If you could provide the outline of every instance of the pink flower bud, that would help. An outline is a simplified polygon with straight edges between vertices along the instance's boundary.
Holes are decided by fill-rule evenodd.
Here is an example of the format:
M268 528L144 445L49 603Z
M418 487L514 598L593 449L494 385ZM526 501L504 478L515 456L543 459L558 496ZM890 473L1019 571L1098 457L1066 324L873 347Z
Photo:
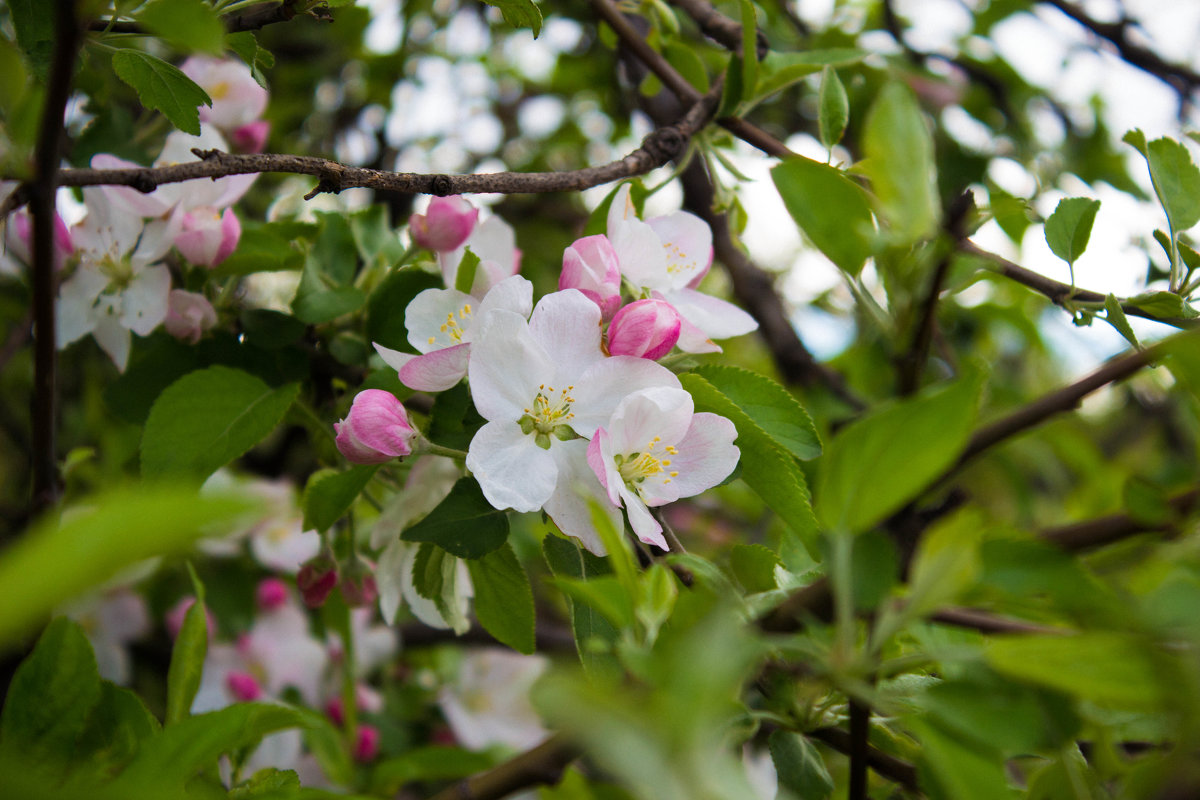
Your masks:
M335 423L336 443L339 450L350 462L362 464L375 464L411 454L417 431L411 424L402 403L388 391L369 389L361 392L356 396L345 420Z
M240 238L241 230L240 222L232 209L225 209L222 214L212 207L201 207L183 214L180 233L174 239L174 246L191 262L210 267L215 267L233 252Z
M32 217L28 209L20 209L12 214L6 232L4 245L17 260L27 265L32 264ZM56 211L54 218L54 229L53 244L55 270L61 270L65 261L75 250L70 230Z
M172 639L177 637L181 629L187 612L197 600L194 596L186 596L181 599L164 614L164 621L168 632ZM208 636L210 640L215 634L216 626L215 619L209 610L205 607L206 624Z
M328 554L320 554L302 566L297 575L297 584L306 605L310 608L317 608L322 606L338 582L338 572L336 563Z
M611 355L629 355L655 360L667 354L675 345L679 338L681 329L681 319L674 307L664 300L656 299L642 299L629 304L619 310L613 318L608 330L608 350Z
M475 208L465 199L457 195L446 197L433 197L425 214L414 214L410 219L410 231L414 241L421 247L438 252L447 252L455 250L464 243L473 231L478 218L479 210Z
M277 609L287 603L289 594L287 584L280 579L271 577L263 580L258 584L256 591L256 599L258 607L265 611Z
M378 590L374 576L366 572L355 575L347 575L340 584L343 597L347 605L351 607L371 607L378 601Z
M604 321L610 320L621 306L621 275L617 255L609 239L604 235L594 235L577 240L564 251L563 266L558 285L559 290L571 288L578 289L601 308Z
M262 690L257 680L249 673L233 670L226 674L226 686L229 691L238 701L247 702L257 700L262 694Z
M164 327L169 334L180 340L195 344L206 331L214 327L217 322L217 315L211 303L201 294L179 289L169 291L167 315L164 321Z
M264 120L258 120L238 127L231 132L231 142L236 149L244 153L260 153L264 149L270 129L270 123Z
M327 702L324 709L327 715L336 725L340 726L344 724L344 704L340 697L335 697Z
M370 762L378 756L380 735L379 730L371 725L359 724L357 739L354 750L354 759L360 762Z

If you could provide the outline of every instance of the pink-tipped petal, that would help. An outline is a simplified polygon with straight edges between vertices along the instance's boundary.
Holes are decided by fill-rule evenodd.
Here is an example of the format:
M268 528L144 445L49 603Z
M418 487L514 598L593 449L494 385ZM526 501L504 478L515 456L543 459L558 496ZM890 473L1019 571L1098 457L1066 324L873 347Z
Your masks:
M671 351L680 338L681 328L681 317L671 304L663 300L651 298L636 301L620 309L613 318L608 331L608 350L612 356L625 355L657 360Z

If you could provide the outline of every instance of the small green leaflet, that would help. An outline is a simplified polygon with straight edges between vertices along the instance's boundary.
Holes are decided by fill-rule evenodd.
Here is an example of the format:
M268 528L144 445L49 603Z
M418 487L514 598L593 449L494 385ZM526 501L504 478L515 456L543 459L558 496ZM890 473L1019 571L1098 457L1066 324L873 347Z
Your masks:
M161 111L176 128L193 135L200 135L199 115L198 108L201 104L211 106L213 102L206 92L177 68L166 62L147 53L131 49L121 49L112 56L112 65L115 72L122 81L135 89L144 107Z
M154 0L141 8L136 15L138 22L181 52L202 52L218 56L224 52L225 28L213 6L201 0Z
M1096 214L1100 206L1100 200L1085 198L1066 198L1060 200L1055 210L1046 221L1044 231L1046 240L1052 251L1072 267L1074 263L1086 249Z
M864 190L834 167L802 157L786 159L771 170L773 180L788 211L796 223L818 249L840 269L851 276L856 276L872 253L872 240L874 229L869 201Z
M841 138L848 124L849 108L847 93L835 69L826 65L823 70L819 93L819 132L822 143L828 149L832 148Z
M517 28L527 27L531 29L535 38L540 34L543 18L539 8L530 0L485 0L487 4L499 9L507 23Z
M531 654L535 649L535 619L534 600L529 580L510 545L506 544L479 559L466 561L475 595L475 612L480 624L500 642L522 653Z

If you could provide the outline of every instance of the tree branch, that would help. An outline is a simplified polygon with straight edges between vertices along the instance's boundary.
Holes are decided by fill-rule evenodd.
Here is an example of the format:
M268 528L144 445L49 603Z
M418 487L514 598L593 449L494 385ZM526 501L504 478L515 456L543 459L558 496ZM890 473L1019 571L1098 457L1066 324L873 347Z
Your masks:
M697 99L679 122L659 128L646 136L639 148L619 160L603 165L562 172L520 173L509 172L469 175L400 173L349 166L323 158L282 154L229 154L214 150L194 151L201 160L161 167L110 169L76 168L58 172L58 185L66 186L126 185L147 193L164 184L196 179L255 173L289 173L316 176L320 181L307 198L321 192L339 192L345 189L359 187L390 191L438 195L481 193L533 193L578 191L651 171L683 152L687 142L711 117L720 96L721 81L717 81L713 90ZM28 187L23 185L13 192L0 208L0 219L27 201Z
M1179 531L1179 518L1200 508L1200 488L1194 488L1167 499L1167 504L1176 517L1158 522L1140 521L1127 514L1115 514L1080 522L1044 529L1039 533L1039 537L1067 551L1078 552L1097 548L1143 532L1162 532L1173 534Z
M732 52L741 54L743 30L740 23L722 13L708 0L670 0L671 4L681 9L691 17L703 33ZM769 50L769 43L764 32L760 29L756 29L756 49L758 58L763 59Z
M849 703L849 783L847 793L847 800L866 800L868 789L869 734L871 710L869 706L852 698Z
M34 335L34 387L32 405L32 510L34 515L55 505L59 494L56 427L57 415L57 362L55 316L55 255L54 250L55 200L58 165L65 136L64 115L77 53L82 37L74 0L56 0L54 10L55 40L35 154L34 180L27 184L32 214L32 265L31 274Z
M559 735L554 735L536 747L488 771L456 783L433 796L430 800L496 800L521 789L539 785L553 785L559 781L564 770L580 753L579 749Z
M920 791L916 767L911 764L893 756L868 744L865 750L865 761L876 773L904 787L907 791L915 793ZM805 735L818 740L837 751L849 755L852 748L851 735L838 728L830 727L809 731Z
M283 0L283 2L269 2L242 12L222 16L221 19L228 33L256 31L275 23L290 21L298 15L296 8L296 0ZM88 29L93 32L117 33L143 35L149 33L135 21L102 19L91 22ZM319 4L305 11L303 15L313 17L320 20L332 22L329 7L323 4Z
M1106 295L1097 292L1070 286L1018 265L997 254L982 249L968 240L963 240L959 247L960 252L991 262L997 266L996 272L1044 295L1058 306L1067 308L1069 301L1076 300L1088 303L1105 303ZM1164 318L1145 311L1130 302L1122 302L1121 307L1125 315L1138 317L1184 329L1200 327L1200 318Z

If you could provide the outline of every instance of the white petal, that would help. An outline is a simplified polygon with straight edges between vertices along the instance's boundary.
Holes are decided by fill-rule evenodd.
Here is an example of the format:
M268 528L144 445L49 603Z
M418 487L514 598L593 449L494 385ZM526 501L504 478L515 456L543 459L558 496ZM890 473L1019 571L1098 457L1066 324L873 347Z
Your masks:
M611 449L614 454L628 455L637 452L645 452L648 444L656 437L661 441L656 447L663 448L680 440L686 435L693 417L694 405L691 395L686 390L670 387L656 387L629 394L619 403L610 420Z
M712 252L712 236L710 227L697 216L685 211L679 211L668 215L652 218L646 221L663 243L667 269L672 287L682 288L707 269Z
M513 312L495 309L475 324L481 326L475 335L468 374L472 398L479 413L487 420L515 421L525 414L537 393L540 385L553 382L557 374L556 367L546 352L534 339L524 318Z
M398 371L404 367L409 361L416 357L415 355L391 349L383 346L376 343L372 343L375 349L385 363Z
M444 391L458 384L467 374L471 348L471 344L462 344L434 351L411 359L398 371L400 381L413 390L432 392Z
M110 356L119 371L123 372L127 364L131 343L131 335L127 327L122 326L115 315L105 314L100 314L97 318L96 324L92 332L93 336L102 349Z
M415 617L427 626L445 630L450 627L441 614L433 600L422 596L417 592L413 580L413 570L416 557L419 551L419 546L403 543L403 560L401 568L401 589L403 597Z
M679 380L671 371L652 361L630 356L614 356L603 360L594 365L578 379L573 394L577 401L572 407L575 417L571 420L572 428L582 436L590 438L597 428L606 424L619 403L627 395L641 389L655 387L669 387L680 388Z
M687 497L696 495L720 483L734 470L740 456L740 451L733 443L737 435L736 428L730 420L715 414L703 412L694 415L687 434L676 445L678 452L672 459L671 470L679 472L670 485L676 497ZM651 504L658 504L647 498Z
M384 621L389 625L394 625L396 617L402 601L401 587L402 579L402 568L409 546L397 538L390 541L379 555L375 576L379 599L379 608Z
M641 541L655 545L665 551L669 548L662 534L662 527L654 518L641 498L622 484L621 493L631 526L638 537Z
M529 323L529 329L533 337L546 352L562 374L579 375L591 365L605 358L600 346L601 334L601 309L575 288L544 295L533 311Z
M170 210L176 199L168 193L158 190L145 194L129 186L104 186L102 190L115 207L127 214L144 217L158 217ZM90 167L97 169L143 168L143 165L108 154L97 154L92 157Z
M486 498L497 509L511 508L524 513L541 509L553 492L557 481L558 467L550 451L538 447L533 437L523 433L516 422L503 421L486 423L475 435L470 443L466 464L478 481ZM553 441L551 448L564 443Z
M496 309L502 309L514 312L528 318L532 309L533 284L524 277L517 275L512 275L495 284L479 304L474 320L481 319L489 311Z
M612 199L607 218L607 236L612 239L615 231L619 224L625 220L638 218L631 199L631 183L625 182L618 188Z
M618 224L614 231L610 231L609 236L617 256L623 278L637 287L662 290L674 288L667 267L666 251L662 241L650 226L640 220L632 219Z
M685 288L665 293L664 298L673 305L681 315L705 333L709 338L722 339L745 334L757 329L758 323L751 315L737 306L715 297L692 289Z
M96 300L107 285L108 279L98 270L81 264L73 276L62 284L56 307L56 325L58 348L62 348L93 331L97 322L95 308Z
M722 352L722 348L710 338L698 327L681 315L680 319L681 323L680 335L676 345L681 351L691 353L705 353Z
M624 529L621 513L587 463L587 443L582 439L553 444L552 449L559 473L557 484L553 493L543 508L563 533L576 538L592 553L602 556L606 554L606 550L592 520L592 507L602 511L616 531Z
M405 309L405 326L408 332L408 340L419 352L425 353L463 343L462 331L472 322L474 298L467 294L453 289L427 289L418 294Z
M603 427L597 429L588 445L587 454L587 461L589 466L607 492L608 497L612 504L620 505L618 486L623 482L615 463L611 437Z
M121 295L121 308L120 323L139 335L146 336L156 328L166 317L170 288L170 274L166 267L156 266L146 268L137 275Z

